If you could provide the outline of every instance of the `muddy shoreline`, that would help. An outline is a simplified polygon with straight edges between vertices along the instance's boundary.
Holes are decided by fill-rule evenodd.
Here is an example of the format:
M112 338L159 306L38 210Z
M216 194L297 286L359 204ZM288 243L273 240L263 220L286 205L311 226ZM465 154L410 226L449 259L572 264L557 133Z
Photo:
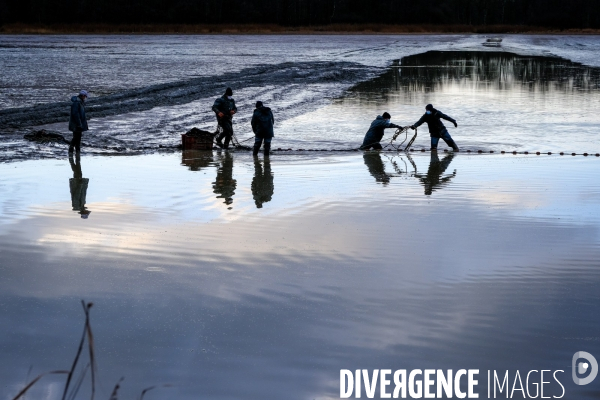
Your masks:
M86 114L91 123L99 119L116 118L115 123L109 124L106 132L101 133L93 131L85 135L82 143L85 151L100 155L109 154L137 155L155 151L177 151L180 147L179 134L184 133L193 126L206 126L214 123L214 116L210 109L213 99L222 95L223 87L235 87L238 93L250 88L262 87L283 93L292 99L278 106L278 121L284 121L324 105L350 87L375 75L379 69L350 62L318 62L286 63L248 68L240 71L138 88L89 99L86 103ZM0 155L0 162L45 158L61 158L66 148L64 144L42 144L23 141L23 135L36 131L35 127L46 127L51 132L64 134L68 141L71 135L61 129L69 120L70 102L54 102L0 110L0 141L4 150ZM139 132L133 132L123 127L122 115L142 114L158 108L177 111L192 116L195 120L190 127L185 124L167 129L163 126L148 127ZM236 120L236 126L249 126L250 115L241 114ZM302 94L310 85L317 92L307 99Z
M207 97L221 96L223 87L229 86L235 87L239 90L246 87L261 87L280 84L286 85L301 84L324 84L333 82L347 84L354 84L367 78L372 69L356 63L332 62L315 62L311 63L286 63L248 68L237 72L149 86L89 99L86 103L86 112L89 119L149 110L156 107L171 107L189 103ZM0 110L0 129L16 129L58 122L68 121L70 103L69 101Z
M23 134L42 129L72 138L67 126L70 105L62 94L81 81L94 88L87 107L91 130L83 138L84 153L100 155L136 155L154 152L176 152L181 142L180 135L193 127L214 132L216 125L211 105L227 86L233 87L239 112L234 121L234 130L241 143L251 139L250 118L256 100L264 101L276 110L277 138L275 148L314 150L348 149L358 147L371 120L383 111L391 111L395 122L404 126L417 120L425 103L443 104L443 110L460 121L457 133L462 150L553 152L597 154L599 150L590 144L599 89L598 71L592 56L599 43L593 38L576 36L558 43L561 39L509 37L499 46L488 48L484 38L478 36L458 37L450 36L433 43L429 38L408 40L357 36L349 41L341 36L318 44L322 50L313 51L314 37L286 39L236 37L232 43L225 37L163 39L158 35L140 48L143 37L117 39L105 44L102 38L62 43L63 38L31 37L25 40L6 40L2 50L7 56L7 84L6 103L19 106L0 110L0 162L45 158L63 158L67 152L64 144L39 144L24 141ZM46 77L41 75L36 64L24 61L21 48L28 59L40 57L53 68L51 89L59 88L46 98ZM539 112L554 117L531 123L525 111L535 102ZM32 68L25 73L36 82L23 97L21 72L17 66ZM83 77L71 76L70 68L60 69L69 62L75 62L84 73ZM429 145L428 133L420 130L417 144L419 148ZM571 116L574 101L586 116L582 119ZM210 52L221 47L228 50L229 56ZM98 53L105 54L108 61L92 57ZM170 43L169 51L154 55ZM401 72L394 59L406 66ZM253 64L257 58L266 55L260 64ZM31 99L41 99L37 104L26 104ZM166 76L171 76L172 82L160 82ZM344 44L344 51L339 50L338 42ZM561 132L550 136L542 132ZM57 63L54 54L62 55ZM157 66L152 72L147 65Z

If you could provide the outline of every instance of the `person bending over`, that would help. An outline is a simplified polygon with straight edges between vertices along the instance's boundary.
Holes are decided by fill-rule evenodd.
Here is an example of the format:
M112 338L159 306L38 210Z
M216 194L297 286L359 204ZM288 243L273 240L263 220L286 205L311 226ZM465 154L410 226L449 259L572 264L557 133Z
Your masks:
M453 123L456 128L458 123L452 118L435 109L431 104L426 105L426 113L422 116L418 122L411 126L411 129L415 129L424 123L428 124L431 141L431 150L437 150L438 143L440 138L444 140L448 146L452 147L453 150L457 152L460 150L448 132L448 131L440 119L444 119Z
M381 116L377 116L375 120L371 124L369 129L365 136L363 143L359 149L368 150L372 148L376 150L381 150L382 148L380 142L383 137L385 128L394 128L403 129L403 127L394 124L390 122L391 117L389 113L385 112Z
M225 92L226 93L215 101L212 108L216 115L218 124L223 130L217 138L217 144L219 147L227 149L233 135L232 119L233 115L237 112L237 108L235 104L235 100L232 97L233 93L231 88L228 87ZM225 143L222 142L223 138L225 139Z

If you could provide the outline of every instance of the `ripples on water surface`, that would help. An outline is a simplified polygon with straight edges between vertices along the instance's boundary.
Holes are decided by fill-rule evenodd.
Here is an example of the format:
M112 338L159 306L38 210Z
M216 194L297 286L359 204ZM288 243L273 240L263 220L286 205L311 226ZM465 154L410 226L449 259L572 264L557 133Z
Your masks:
M594 398L594 392L570 383L570 358L576 350L600 353L598 311L599 199L596 173L598 158L546 156L416 154L413 158L374 154L320 157L292 156L253 161L247 154L187 153L125 157L85 157L72 165L66 160L32 161L0 165L0 245L0 327L0 335L2 400L21 387L32 364L32 374L70 365L82 324L79 298L96 302L91 315L97 346L101 398L107 398L114 382L125 376L121 395L132 397L144 387L171 382L175 387L161 389L160 398L337 398L340 368L398 368L565 369L563 383L572 398ZM45 378L32 398L58 398L62 380ZM87 190L73 190L86 179Z
M597 383L579 388L570 381L570 359L577 350L600 355L598 314L600 198L597 157L421 154L405 155L352 153L273 155L270 161L252 159L248 153L176 153L179 134L193 126L214 127L210 105L223 86L233 81L240 109L235 125L241 139L249 136L248 120L258 96L274 109L277 123L274 147L317 148L357 147L374 116L388 110L397 124L414 124L429 102L459 121L459 128L449 130L462 149L598 152L598 39L594 37L508 36L499 50L483 48L481 36L422 36L258 37L254 36L174 37L0 37L0 82L6 90L0 96L0 160L0 185L0 399L9 400L36 373L70 366L82 324L80 298L95 302L92 315L99 371L99 398L108 398L115 382L124 375L121 398L134 398L142 388L164 383L174 385L148 394L163 398L337 399L340 369L481 368L480 387L485 392L485 370L561 369L569 398L597 398ZM63 97L83 85L92 87L91 119L81 160L66 160L64 147L23 145L21 130L43 127L66 131ZM60 399L63 379L48 377L36 385L29 398ZM97 155L155 152L162 145L172 153L129 157ZM428 147L428 133L421 129L415 147ZM14 162L34 157L50 159Z

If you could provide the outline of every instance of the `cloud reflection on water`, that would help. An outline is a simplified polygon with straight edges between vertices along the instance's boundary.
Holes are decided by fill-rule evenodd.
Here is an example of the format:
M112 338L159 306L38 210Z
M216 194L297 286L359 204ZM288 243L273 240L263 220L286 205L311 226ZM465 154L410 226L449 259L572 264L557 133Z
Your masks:
M85 221L73 217L65 181L72 173L68 162L45 166L46 179L31 186L14 165L2 165L2 185L21 191L23 202L3 203L4 230L0 240L0 325L12 328L0 331L0 349L8 362L0 365L3 386L18 388L32 363L37 372L69 365L80 328L79 298L94 300L93 322L104 391L124 374L123 395L134 396L140 388L163 382L175 383L170 393L180 398L308 398L335 397L340 368L490 368L562 367L575 347L597 352L597 342L576 338L597 337L598 320L588 317L598 305L594 291L600 281L593 261L600 255L597 243L598 219L570 213L593 189L581 183L591 180L596 159L572 159L567 170L561 158L540 158L456 155L449 167L458 171L452 181L427 197L409 161L407 174L398 174L387 157L379 157L384 171L395 171L386 186L377 183L362 156L310 157L271 157L270 169L277 178L277 190L265 208L257 209L252 188L258 170L251 156L233 155L231 178L237 182L233 211L213 191L212 183L224 161L215 154L212 161L182 162L178 155L140 157L135 165L123 158L86 158L81 166L92 181L86 202L95 216ZM414 155L417 175L429 170L431 156ZM540 217L529 215L528 199L541 205ZM521 179L529 184L526 192L513 184ZM51 380L39 386L39 391L52 390ZM51 186L57 186L58 201L53 201ZM501 200L506 193L515 196L512 202ZM36 161L17 168L39 167Z

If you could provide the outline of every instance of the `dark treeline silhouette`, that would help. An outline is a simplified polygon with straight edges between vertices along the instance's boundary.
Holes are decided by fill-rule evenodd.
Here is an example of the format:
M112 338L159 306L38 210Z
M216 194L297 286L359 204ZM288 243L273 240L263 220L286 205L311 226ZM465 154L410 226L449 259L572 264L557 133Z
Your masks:
M508 25L535 26L553 28L600 29L600 0L370 0L227 0L75 0L71 1L57 0L2 0L0 4L0 23L53 24L87 23L110 24L275 24L285 26L319 26L331 24L409 24Z

